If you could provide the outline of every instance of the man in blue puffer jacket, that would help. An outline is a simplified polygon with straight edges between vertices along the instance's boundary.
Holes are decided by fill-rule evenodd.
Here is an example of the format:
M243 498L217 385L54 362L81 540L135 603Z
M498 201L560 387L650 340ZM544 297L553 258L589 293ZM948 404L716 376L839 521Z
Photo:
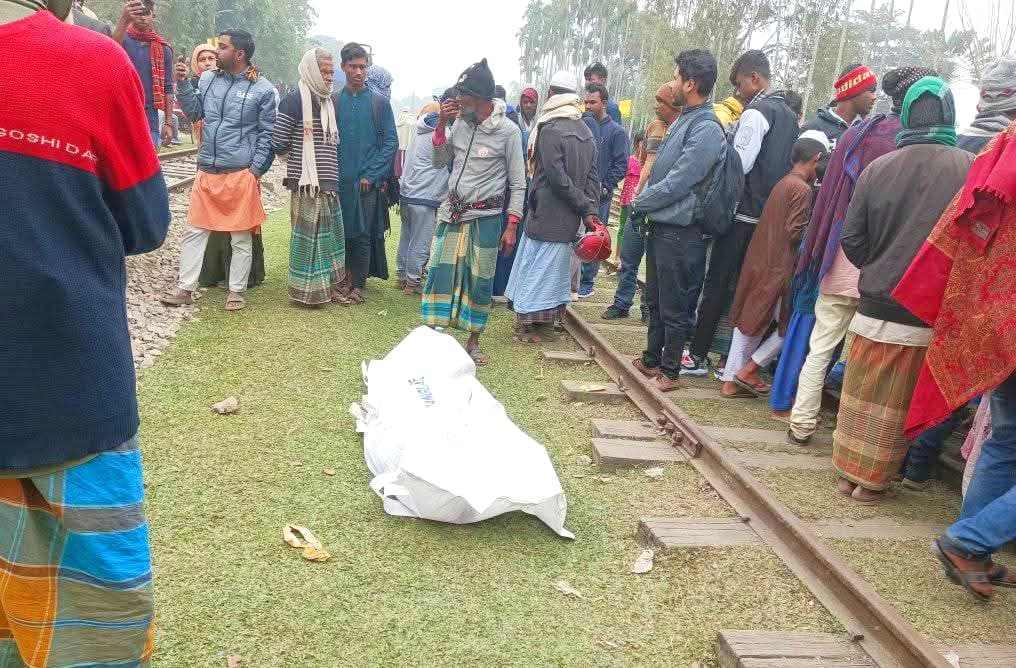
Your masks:
M160 297L164 304L174 306L192 303L192 293L197 287L204 254L211 231L230 232L232 256L230 264L226 310L242 310L252 259L253 233L267 218L260 199L259 181L273 163L271 142L277 107L274 86L250 62L255 49L252 36L244 30L229 30L219 35L217 48L218 70L203 72L195 91L187 76L187 66L182 63L176 66L179 103L191 121L204 120L203 139L197 161L198 172L193 188L187 228L181 243L180 273L178 291Z
M669 128L661 143L645 189L635 199L632 204L634 215L644 217L648 233L646 243L647 266L643 305L649 316L647 350L633 362L638 370L655 381L659 389L664 392L677 389L684 345L692 324L689 320L689 302L694 287L701 281L705 263L705 246L701 224L695 217L696 196L693 189L705 179L709 171L724 154L725 136L709 102L717 74L716 60L709 51L695 49L678 54L675 75L675 104L683 107L683 113Z

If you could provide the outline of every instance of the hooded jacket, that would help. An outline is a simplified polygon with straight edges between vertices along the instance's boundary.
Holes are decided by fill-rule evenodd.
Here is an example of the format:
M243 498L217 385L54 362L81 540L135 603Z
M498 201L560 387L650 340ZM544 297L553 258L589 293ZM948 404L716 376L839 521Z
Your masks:
M437 209L448 193L449 170L445 167L438 167L434 164L432 138L437 122L437 114L431 113L417 120L414 130L415 136L408 150L404 170L400 180L400 191L403 202Z
M504 195L506 186L510 192L507 204L507 213L522 217L526 186L525 165L519 127L505 116L506 105L503 100L495 99L493 113L478 125L461 118L454 123L446 140L441 146L433 146L433 164L439 168L446 168L449 164L453 165L449 183L449 193L454 192L463 202L474 203ZM493 215L497 212L489 210L468 210L460 218L464 222ZM439 222L451 221L451 206L446 199L438 211Z
M197 161L199 170L211 173L231 172L249 168L256 176L263 176L273 162L272 133L276 115L276 101L274 86L263 76L252 82L243 75L235 75L220 70L204 72L199 79L197 89L187 79L178 84L178 97L180 105L191 121L204 120L203 138Z
M817 130L823 132L834 146L849 128L849 124L833 112L831 108L823 107L817 110L815 117L807 121L801 130Z

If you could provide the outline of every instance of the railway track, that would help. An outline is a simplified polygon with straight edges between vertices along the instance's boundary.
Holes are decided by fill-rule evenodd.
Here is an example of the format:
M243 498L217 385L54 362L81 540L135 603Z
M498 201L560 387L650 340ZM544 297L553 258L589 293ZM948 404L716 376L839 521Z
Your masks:
M193 147L163 153L159 156L168 191L172 192L189 187L194 181L196 174L196 163L198 147Z
M653 428L638 435L639 427L617 427L617 433L599 433L601 437L635 440L593 440L594 460L612 465L649 466L676 462L687 463L712 486L738 516L732 521L645 518L639 523L639 538L646 546L658 549L687 546L725 545L724 540L697 542L709 531L767 545L846 629L846 638L835 638L839 653L827 655L830 639L801 639L790 633L773 640L774 654L759 653L761 658L786 659L791 651L804 659L799 663L740 662L751 653L752 635L719 638L721 666L785 665L789 666L822 665L935 667L1016 665L1016 647L992 647L980 655L979 650L960 649L956 655L964 660L959 664L947 661L942 644L923 636L820 536L815 523L805 523L767 485L749 471L749 463L760 461L724 444L715 434L726 430L700 425L681 408L681 399L663 394L633 367L630 354L621 352L611 336L624 331L633 338L638 332L644 341L645 327L597 321L586 304L569 306L562 324L583 352L561 354L559 360L594 360L614 382L605 392L633 402ZM723 401L700 380L688 391L700 399L710 394L718 401ZM784 460L810 459L815 470L822 468L822 458L783 454ZM683 543L682 532L697 532L691 542ZM833 662L828 663L806 660L820 655ZM592 393L571 398L597 401ZM834 528L830 538L846 538ZM929 536L941 529L924 527ZM832 526L845 518L837 518L826 524ZM773 429L769 438L780 435Z

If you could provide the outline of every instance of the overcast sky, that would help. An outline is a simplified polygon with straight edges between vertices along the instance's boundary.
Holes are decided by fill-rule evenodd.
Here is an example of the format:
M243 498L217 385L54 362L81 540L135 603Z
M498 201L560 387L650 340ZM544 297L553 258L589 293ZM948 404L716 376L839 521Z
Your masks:
M518 62L520 51L517 40L527 0L440 0L428 3L415 0L372 0L354 3L331 0L315 0L319 16L316 33L328 34L342 41L361 41L373 46L376 62L389 70L394 76L393 94L396 100L412 93L425 98L435 89L449 87L467 66L483 57L487 58L496 80L506 85L519 77ZM915 0L913 24L922 29L939 27L946 0ZM962 121L967 121L972 115L971 106L976 103L976 89L956 85ZM952 0L949 25L951 30L960 26L955 8L962 0ZM854 9L870 9L871 0L853 0ZM991 0L966 0L971 7L988 6ZM897 10L906 10L910 0L894 0ZM891 0L875 0L881 6Z

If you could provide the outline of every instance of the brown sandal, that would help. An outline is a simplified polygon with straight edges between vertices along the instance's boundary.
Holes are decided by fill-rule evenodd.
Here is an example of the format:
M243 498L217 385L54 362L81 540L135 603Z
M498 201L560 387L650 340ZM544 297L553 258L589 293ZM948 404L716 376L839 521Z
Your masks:
M991 561L977 561L967 559L948 550L942 543L942 539L938 537L932 544L932 551L941 563L948 579L954 583L963 587L980 601L986 602L991 600L993 593L992 583L989 579L988 568Z
M649 367L646 365L641 357L635 357L632 362L633 366L644 376L650 379L654 379L662 373L659 367Z
M243 296L239 293L233 292L229 292L226 299L225 306L225 311L238 311L244 309L246 304Z
M520 325L516 327L515 338L520 342L526 344L540 344L543 340L540 335L527 326Z

